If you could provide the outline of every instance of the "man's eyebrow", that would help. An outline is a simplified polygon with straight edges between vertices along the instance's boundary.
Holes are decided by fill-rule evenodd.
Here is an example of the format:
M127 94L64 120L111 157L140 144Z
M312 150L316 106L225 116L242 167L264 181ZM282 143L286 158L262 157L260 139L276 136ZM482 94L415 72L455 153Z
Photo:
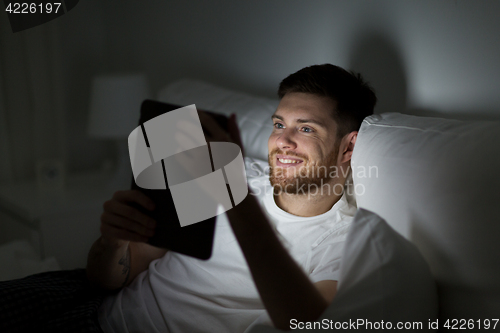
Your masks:
M312 123L317 125L326 129L327 127L325 123L318 120L312 119L297 119L296 122L301 123ZM274 119L278 119L282 121L284 121L284 118L278 115L273 114L271 118Z
M296 121L299 123L312 123L317 125L326 129L327 127L325 123L318 120L312 119L297 119Z

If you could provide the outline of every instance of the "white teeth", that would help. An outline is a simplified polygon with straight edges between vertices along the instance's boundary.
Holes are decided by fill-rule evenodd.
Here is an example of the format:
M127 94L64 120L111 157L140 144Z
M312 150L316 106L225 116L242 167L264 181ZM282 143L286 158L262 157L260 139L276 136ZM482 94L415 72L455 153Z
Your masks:
M301 162L297 160L283 159L277 159L282 163L287 164L294 163L298 163Z

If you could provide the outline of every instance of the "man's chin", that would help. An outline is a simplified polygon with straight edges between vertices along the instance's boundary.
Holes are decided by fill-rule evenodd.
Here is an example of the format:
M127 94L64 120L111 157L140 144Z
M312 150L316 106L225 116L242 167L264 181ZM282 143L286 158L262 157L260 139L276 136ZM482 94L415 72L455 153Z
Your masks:
M307 166L300 164L302 165L293 165L285 167L275 166L277 165L272 165L270 170L279 183L291 183L297 181L297 179L305 179L310 178L310 171Z
M278 178L271 176L270 179L271 186L273 187L273 193L276 195L283 194L283 193L295 195L326 194L330 192L333 187L335 190L338 184L331 184L332 179L322 178L307 179L295 178L294 179Z
M308 193L308 183L300 182L296 179L291 180L287 179L277 179L271 177L270 180L275 196L283 193L299 195Z

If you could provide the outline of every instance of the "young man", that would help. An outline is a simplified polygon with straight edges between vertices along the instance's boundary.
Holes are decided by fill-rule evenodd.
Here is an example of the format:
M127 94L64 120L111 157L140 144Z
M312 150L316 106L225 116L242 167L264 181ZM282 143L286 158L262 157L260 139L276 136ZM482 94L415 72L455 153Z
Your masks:
M138 191L119 191L105 205L101 220L101 237L94 244L89 254L87 276L93 282L107 289L121 291L106 298L99 311L99 322L105 332L243 332L255 323L271 321L276 328L290 329L290 320L309 321L317 319L335 296L342 247L355 207L349 203L343 190L349 170L351 157L361 120L372 113L377 98L362 78L333 65L326 64L304 68L283 80L279 88L280 103L272 118L274 128L268 142L270 175L249 180L252 193L239 205L218 217L212 257L205 262L145 244L154 231L155 221L130 206L134 202L152 211L154 204ZM210 117L201 114L201 121L213 135L212 141L237 140L238 135L234 116L230 120L230 135L223 132Z

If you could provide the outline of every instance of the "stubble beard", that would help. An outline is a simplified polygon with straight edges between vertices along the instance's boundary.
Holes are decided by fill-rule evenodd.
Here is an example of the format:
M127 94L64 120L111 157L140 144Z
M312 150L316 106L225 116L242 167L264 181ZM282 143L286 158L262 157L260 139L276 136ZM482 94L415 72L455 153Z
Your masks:
M322 189L325 184L330 184L334 178L330 172L331 168L336 166L335 159L338 154L338 147L335 147L334 152L325 159L313 164L307 156L295 154L284 154L278 147L268 154L268 159L270 170L270 182L273 187L274 195L278 195L283 193L301 195L308 195L313 191L318 194L318 189ZM276 165L276 154L288 155L286 156L301 158L303 161L301 167L295 167L283 168Z

